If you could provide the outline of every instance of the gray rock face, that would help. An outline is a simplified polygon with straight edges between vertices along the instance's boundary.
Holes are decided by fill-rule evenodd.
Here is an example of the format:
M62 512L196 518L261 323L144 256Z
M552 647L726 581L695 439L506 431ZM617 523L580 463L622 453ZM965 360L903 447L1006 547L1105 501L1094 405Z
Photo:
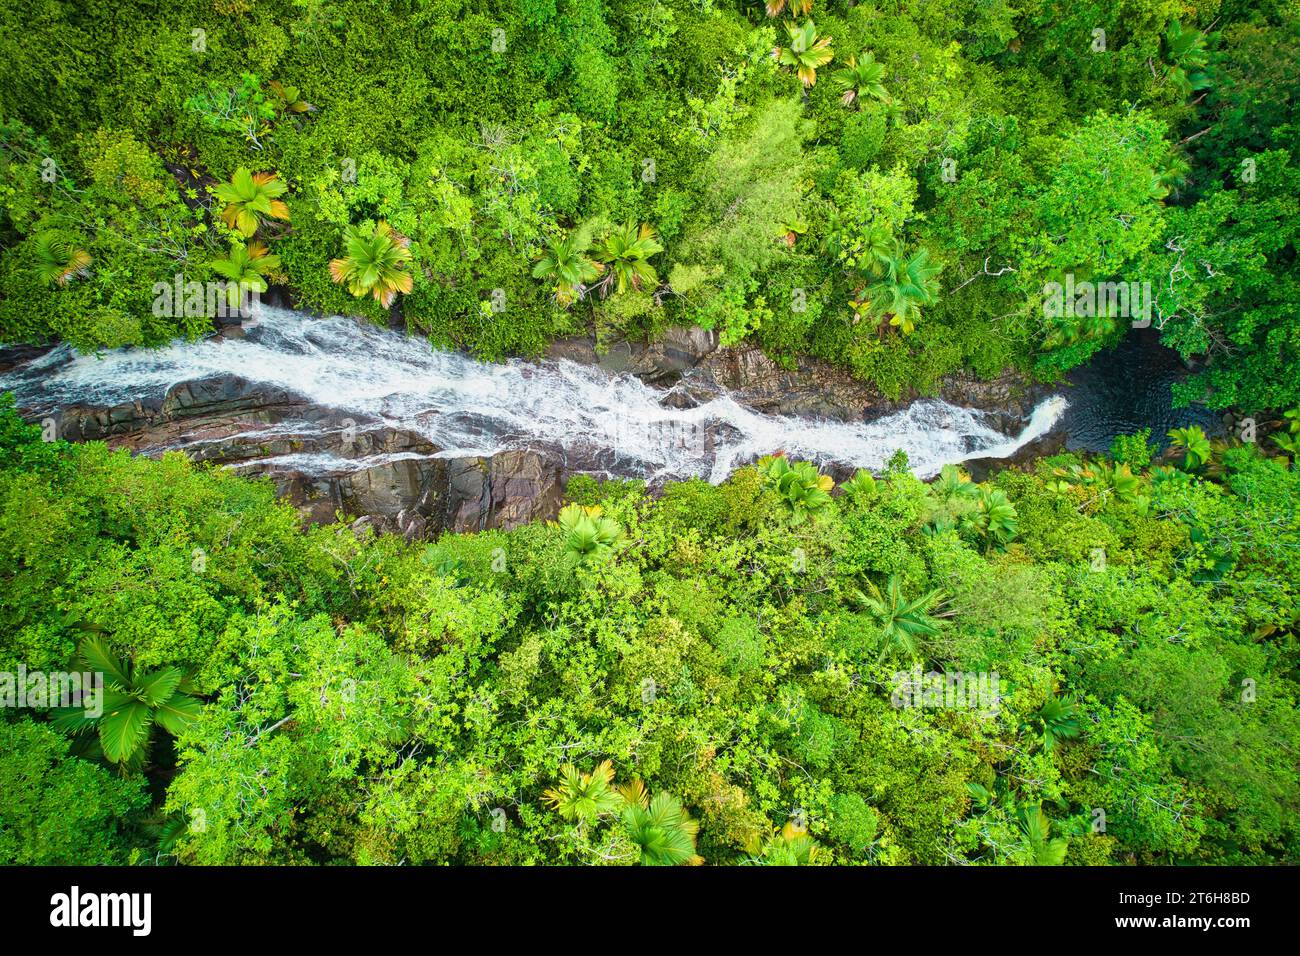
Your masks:
M440 526L448 530L467 531L514 527L540 516L552 516L558 512L563 492L563 482L559 465L536 452L516 450L501 452L489 458L454 459L448 462L446 491L437 514Z
M667 330L659 341L650 344L619 341L598 352L593 341L585 337L573 337L557 340L547 350L547 358L568 360L587 365L596 365L614 374L626 372L634 374L652 384L667 386L675 384L689 370L694 368L719 347L716 334L698 327L674 327Z
M794 367L787 369L758 349L750 347L734 347L715 350L685 377L685 386L692 395L703 400L725 392L740 402L766 413L796 416L814 416L851 420L862 418L867 409L885 402L883 396L873 388L852 378L846 371L812 359L800 359Z
M64 407L59 414L59 434L70 440L99 440L149 456L180 449L197 461L234 467L244 474L266 476L309 524L333 521L340 514L357 528L399 533L411 539L432 537L446 530L459 532L512 527L558 513L567 469L601 470L606 449L592 449L589 462L571 451L564 464L546 450L507 450L488 457L445 458L425 436L375 419L314 405L301 395L227 374L176 384L161 399L104 407ZM719 347L716 334L697 328L673 328L654 344L615 343L598 355L590 339L568 338L553 343L547 355L634 375L665 390L664 405L691 408L724 393L762 413L868 420L903 408L914 396L895 402L831 364L803 358L787 368L753 347ZM953 404L989 410L993 425L1009 435L1022 426L1045 391L1010 373L990 383L954 375L942 384L941 397ZM993 467L993 462L973 462L972 470Z
M554 342L546 357L598 366L610 372L633 374L652 384L671 388L664 403L676 407L692 407L726 392L741 403L765 413L793 416L815 416L845 420L874 419L898 411L921 395L910 394L893 401L872 386L854 379L847 369L803 356L787 368L753 346L719 347L716 334L697 327L668 329L660 341L652 344L615 342L599 355L591 338L573 337ZM1048 393L1025 376L1011 371L987 383L961 373L944 379L938 396L951 404L986 410L992 414L991 424L1009 434L1025 423L1035 404Z
M306 524L327 523L341 514L357 527L399 533L413 539L432 537L444 530L467 531L511 527L559 512L563 477L557 464L532 451L508 451L486 458L436 458L439 449L418 433L314 406L302 397L229 375L176 384L161 401L129 403L109 408L69 407L60 412L60 435L72 441L101 440L113 446L152 456L180 449L196 461L236 467L242 474L267 476L274 484L278 495L294 505ZM319 469L307 470L306 461L324 461Z

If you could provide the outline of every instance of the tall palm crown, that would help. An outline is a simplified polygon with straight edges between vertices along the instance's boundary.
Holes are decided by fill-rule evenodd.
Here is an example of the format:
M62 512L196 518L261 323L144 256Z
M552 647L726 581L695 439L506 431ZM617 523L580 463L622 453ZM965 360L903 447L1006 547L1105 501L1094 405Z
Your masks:
M905 335L914 331L916 322L920 317L921 307L931 305L936 301L939 291L938 277L942 267L930 263L927 250L921 249L907 257L899 244L892 251L881 258L883 273L881 279L868 290L867 302L878 317L890 316L889 324L900 328Z
M65 732L80 734L95 728L105 758L127 769L141 769L148 754L153 725L157 724L173 736L180 733L201 713L202 703L187 693L189 686L182 671L171 666L145 673L118 658L101 638L89 638L81 645L79 656L87 671L102 674L104 683L98 708L86 706L61 708L55 712L54 725Z
M582 774L572 764L561 767L561 781L557 786L546 790L543 795L543 801L559 813L564 819L575 822L594 823L599 817L618 812L625 806L624 798L612 783L614 775L611 761L605 760L590 773Z
M1212 455L1211 443L1200 426L1190 426L1186 428L1175 428L1167 433L1167 437L1171 439L1171 449L1184 451L1183 468L1187 470L1196 470L1205 464Z
M830 475L822 475L812 463L802 461L791 463L783 452L759 460L757 465L766 485L776 492L789 514L790 524L798 525L810 518L815 521L824 516L832 500L829 493L834 488L834 482Z
M621 526L611 518L603 516L600 506L582 506L572 502L561 509L556 522L565 533L565 547L566 561L571 565L596 563L610 557L622 539L623 533Z
M820 848L816 842L806 831L795 826L794 822L787 822L780 831L764 840L760 840L757 835L753 836L747 845L748 857L744 862L751 865L788 866L805 866L815 864L820 855Z
M398 292L405 294L411 291L413 282L412 275L403 267L411 260L410 240L392 229L384 219L372 225L349 226L345 233L345 256L330 261L329 267L333 282L346 283L352 295L359 297L369 294L385 308L390 306Z
M971 529L985 538L986 548L1003 547L1018 534L1018 515L1015 507L1001 489L993 489L979 488L976 509L963 517L964 527Z
M576 298L581 298L587 285L599 277L604 270L604 266L587 255L590 244L588 239L578 232L552 243L534 267L533 272L534 278L552 278L556 284L555 295L557 303L565 307Z
M287 221L291 218L287 205L278 198L288 192L288 186L273 173L267 172L251 173L247 168L238 168L229 183L218 184L212 192L225 205L220 218L246 238L252 236L265 218Z
M75 277L87 275L92 258L87 251L79 247L70 239L56 232L49 231L36 234L32 246L36 272L39 279L46 284L64 286Z
M646 260L663 250L663 246L658 242L655 230L648 224L641 224L639 229L633 220L610 233L596 248L596 257L609 266L611 276L615 281L617 292L622 293L629 287L639 290L643 285L652 287L658 284L658 277L655 269Z
M232 244L227 259L212 261L211 268L229 281L226 291L227 301L233 306L240 306L244 293L250 290L265 292L268 286L265 277L279 269L281 262L278 256L269 253L267 248L262 242L254 241L247 244Z
M871 593L867 594L858 589L852 596L854 602L865 608L881 627L882 633L881 659L891 649L899 650L912 657L918 656L920 640L939 634L938 621L929 613L941 596L939 591L933 590L913 599L905 598L898 575L890 575L883 593L873 584L869 584Z
M815 86L817 69L829 63L833 58L833 52L830 46L832 40L830 36L820 37L813 21L809 19L800 27L791 22L785 25L790 42L788 47L774 47L773 54L780 64L793 67L805 87Z
M1077 705L1072 697L1058 697L1052 694L1034 715L1035 721L1041 734L1044 750L1051 751L1058 740L1079 737L1082 732L1082 726L1077 711Z
M627 803L623 813L623 820L628 836L640 849L640 864L653 866L698 865L704 861L695 851L695 842L699 827L696 821L692 820L676 797L663 791L652 798L639 778L635 780L619 789Z
M862 61L858 62L855 56L850 56L847 66L836 71L831 78L844 91L841 98L844 105L851 105L863 97L868 96L883 101L889 97L882 81L885 67L875 61L873 53L865 51Z

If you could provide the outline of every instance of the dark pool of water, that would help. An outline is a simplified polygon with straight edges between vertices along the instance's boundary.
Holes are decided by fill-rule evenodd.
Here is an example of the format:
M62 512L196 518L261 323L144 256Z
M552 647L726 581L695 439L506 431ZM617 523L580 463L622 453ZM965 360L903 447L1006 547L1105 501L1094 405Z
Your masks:
M1189 374L1176 352L1160 345L1155 330L1133 330L1117 347L1093 357L1089 363L1069 372L1063 391L1070 403L1063 422L1069 450L1105 451L1116 435L1131 433L1145 427L1151 428L1151 440L1163 447L1168 444L1167 433L1170 429L1198 424L1210 435L1223 433L1221 413L1196 405L1185 408L1173 408L1171 386Z

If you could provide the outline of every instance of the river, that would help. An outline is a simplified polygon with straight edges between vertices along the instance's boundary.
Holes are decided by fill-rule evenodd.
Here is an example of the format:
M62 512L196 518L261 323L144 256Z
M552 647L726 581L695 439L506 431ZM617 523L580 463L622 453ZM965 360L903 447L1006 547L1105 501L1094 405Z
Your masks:
M928 478L946 464L974 458L1004 458L1055 429L1064 429L1068 447L1102 450L1116 433L1148 424L1157 439L1173 426L1195 422L1214 427L1214 415L1171 407L1168 387L1182 371L1175 355L1137 335L1073 373L1058 394L1045 396L1013 435L996 429L988 412L926 398L872 421L839 421L759 413L722 394L688 408L666 401L666 392L635 377L569 361L484 363L460 354L431 349L425 340L373 325L263 305L239 338L213 337L152 350L125 349L84 356L62 346L0 372L0 391L12 391L28 417L57 416L66 406L112 407L135 401L159 400L179 383L231 375L303 397L316 413L249 427L249 442L309 436L331 429L388 427L417 434L436 447L436 457L488 456L509 449L544 449L563 459L567 471L660 481L699 476L718 483L737 466L776 450L826 466L880 469L897 449L906 451L914 473ZM374 465L374 457L351 460L318 449L263 459L259 462L310 475ZM197 443L172 433L165 443L137 447L150 453ZM320 408L337 414L323 420Z

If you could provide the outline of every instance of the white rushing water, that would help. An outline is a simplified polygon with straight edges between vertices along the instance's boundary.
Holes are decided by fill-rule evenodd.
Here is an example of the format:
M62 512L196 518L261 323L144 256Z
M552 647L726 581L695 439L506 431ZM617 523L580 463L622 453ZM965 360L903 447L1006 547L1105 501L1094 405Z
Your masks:
M424 339L342 318L322 318L264 306L244 339L209 339L152 350L123 349L89 357L62 347L0 376L0 391L13 390L21 407L47 409L74 403L107 406L161 395L178 382L231 374L298 394L315 404L420 433L442 449L442 456L484 455L511 448L549 447L585 463L599 459L602 472L653 479L698 476L720 482L733 468L777 449L804 460L878 469L900 448L907 452L914 473L926 478L944 465L976 457L1004 457L1053 428L1067 404L1058 396L1040 402L1022 433L1008 437L988 425L984 413L934 400L917 401L902 411L869 423L809 419L757 413L724 396L687 410L661 405L665 392L634 378L566 361L483 363L459 354L432 350ZM319 426L284 423L267 431L299 434ZM322 455L318 467L340 467ZM291 463L310 470L312 461Z

